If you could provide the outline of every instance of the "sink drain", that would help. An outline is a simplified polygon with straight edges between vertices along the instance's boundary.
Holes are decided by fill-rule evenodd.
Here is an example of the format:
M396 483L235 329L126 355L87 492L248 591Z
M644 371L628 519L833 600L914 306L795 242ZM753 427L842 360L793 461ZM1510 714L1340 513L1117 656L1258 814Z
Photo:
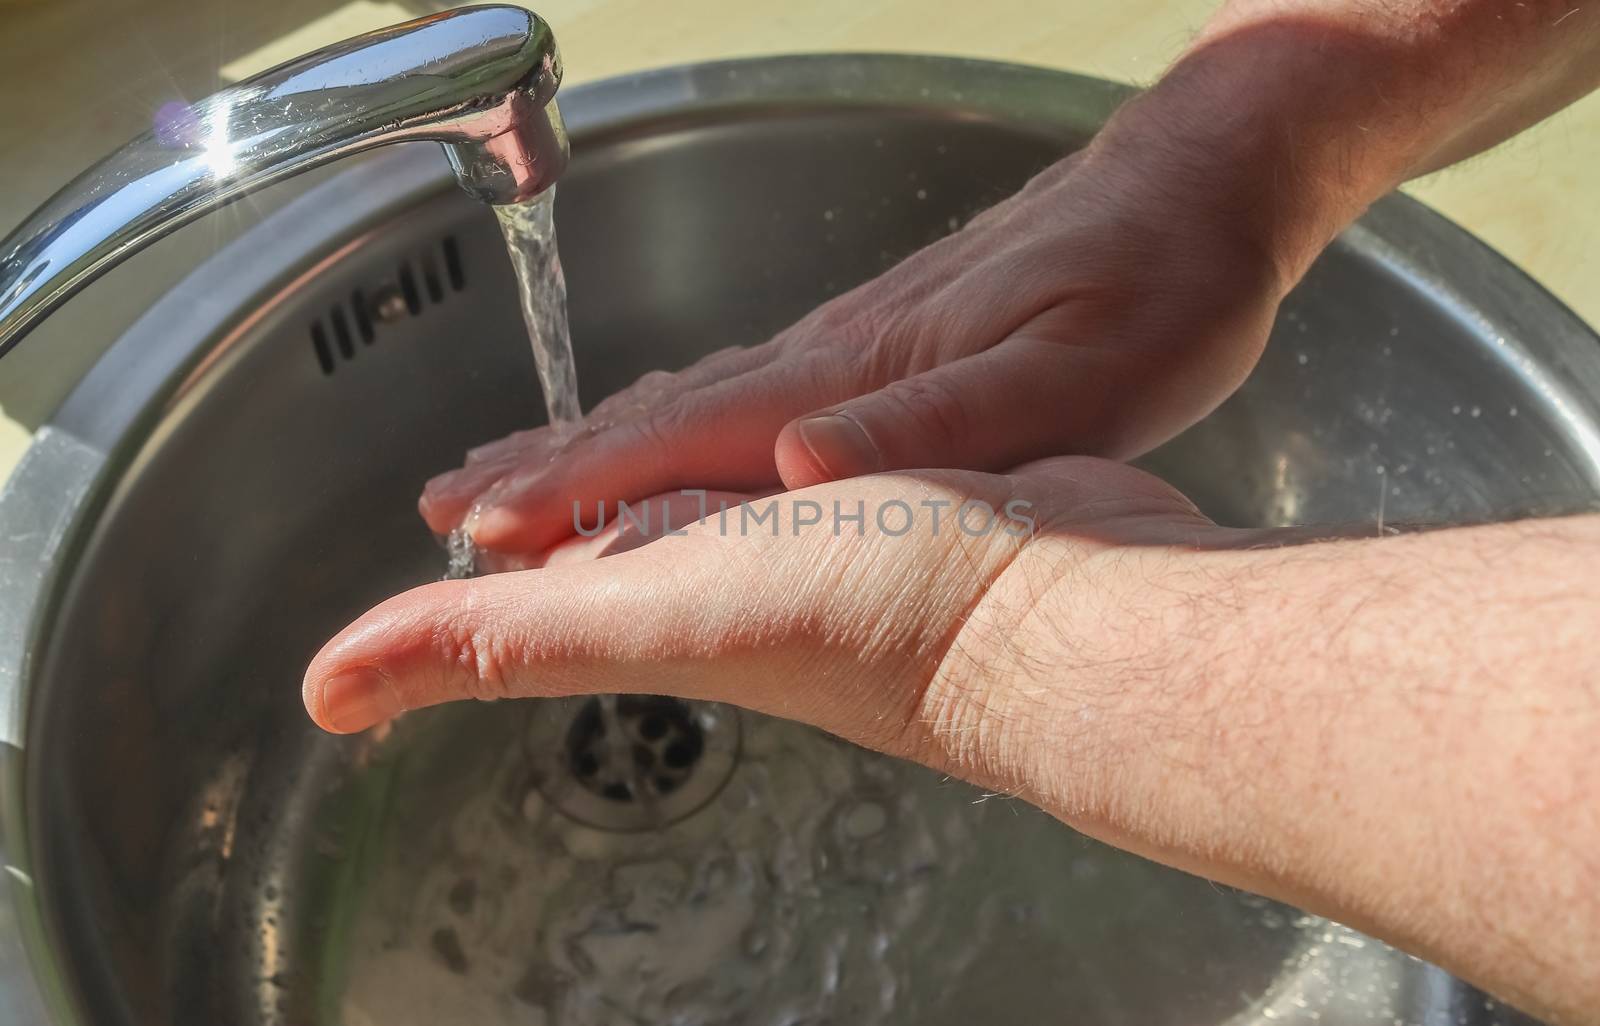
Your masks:
M585 788L613 802L646 802L663 798L682 788L692 778L705 746L704 730L686 703L656 696L608 696L587 701L571 724L566 743L568 767Z
M700 809L718 793L733 771L740 748L739 717L734 707L648 695L620 695L547 701L535 720L528 739L537 763L532 786L560 812L591 827L621 831L656 829L678 821Z

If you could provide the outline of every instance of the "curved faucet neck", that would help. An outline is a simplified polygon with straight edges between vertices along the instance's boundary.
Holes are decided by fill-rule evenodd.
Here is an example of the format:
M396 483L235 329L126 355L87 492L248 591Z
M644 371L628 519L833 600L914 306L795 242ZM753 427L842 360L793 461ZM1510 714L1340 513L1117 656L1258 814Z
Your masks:
M469 194L488 203L523 202L554 184L569 159L566 135L554 98L561 79L561 60L548 25L523 8L497 5L459 9L362 35L294 60L191 104L170 104L155 113L152 128L69 183L0 242L0 356L55 308L108 269L174 230L219 206L280 180L348 155L395 142L429 139L443 143L458 181Z

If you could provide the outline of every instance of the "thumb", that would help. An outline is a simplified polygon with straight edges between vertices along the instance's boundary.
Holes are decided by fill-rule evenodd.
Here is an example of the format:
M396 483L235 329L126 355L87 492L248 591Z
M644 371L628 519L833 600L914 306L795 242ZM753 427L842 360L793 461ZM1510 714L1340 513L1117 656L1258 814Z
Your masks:
M1104 446L1092 433L1109 404L1105 354L1039 338L1032 330L1035 321L993 348L891 383L880 389L789 422L780 433L775 446L775 463L786 487L796 488L882 471L931 467L997 471L1062 452L1100 452Z
M430 584L392 598L367 613L326 645L309 666L302 691L307 710L319 725L338 734L361 730L408 710L452 700L564 695L584 691L638 690L666 690L692 697L706 685L706 676L688 673L697 635L722 622L739 586L713 587L716 574L706 569L696 580L658 568L659 554L642 550L618 555L604 561Z

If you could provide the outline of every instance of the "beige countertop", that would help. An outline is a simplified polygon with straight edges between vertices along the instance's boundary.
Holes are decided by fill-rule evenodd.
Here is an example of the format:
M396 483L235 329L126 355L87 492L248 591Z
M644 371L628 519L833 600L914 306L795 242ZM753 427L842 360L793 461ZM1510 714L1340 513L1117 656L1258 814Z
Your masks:
M191 98L326 42L449 5L409 0L0 0L0 136L0 229L8 229L92 159L147 127L153 110L171 99ZM669 64L735 56L837 50L943 53L1024 62L1147 83L1174 57L1214 5L1210 0L994 0L978 5L940 0L813 0L805 5L731 0L550 0L537 8L553 26L563 51L569 84ZM1599 93L1494 152L1407 187L1515 260L1592 323L1600 323L1600 100ZM0 476L9 471L30 436L109 340L182 271L184 256L196 257L272 206L270 197L217 216L209 234L191 229L155 260L130 263L69 304L0 365Z

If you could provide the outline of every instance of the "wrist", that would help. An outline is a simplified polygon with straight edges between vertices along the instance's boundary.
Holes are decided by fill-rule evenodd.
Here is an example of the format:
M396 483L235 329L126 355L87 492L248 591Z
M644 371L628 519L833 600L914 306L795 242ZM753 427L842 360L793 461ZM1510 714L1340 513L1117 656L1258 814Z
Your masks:
M1227 875L1216 857L1237 849L1239 839L1230 834L1240 821L1225 808L1233 788L1218 786L1217 773L1229 767L1217 757L1216 738L1227 725L1229 708L1251 700L1235 685L1252 677L1233 660L1226 680L1208 671L1241 560L1204 548L1139 542L1109 546L1084 556L1081 539L1042 537L1007 573L1000 587L1026 587L1029 597L996 603L1026 611L1002 632L1003 644L974 656L986 667L981 689L990 718L1007 726L1011 761L995 784L1019 794L1091 836L1192 871Z
M1370 109L1370 81L1362 69L1377 58L1359 42L1308 38L1302 28L1275 27L1202 41L1149 90L1124 106L1094 141L1088 158L1151 186L1142 202L1180 203L1262 253L1278 271L1286 292L1333 238L1376 199L1400 184L1420 157L1421 142Z
M1010 724L1016 750L1027 754L1015 791L1083 833L1180 869L1287 900L1321 899L1284 866L1323 868L1318 846L1300 833L1302 755L1316 751L1284 676L1307 672L1295 666L1295 653L1320 636L1319 626L1293 598L1279 593L1287 549L1257 548L1261 533L1212 527L1172 545L1137 541L1074 559L1071 542L1042 541L1041 562L1055 568L1053 580L1008 648L1029 654L1029 664L1005 667L989 683L998 718ZM1038 666L1050 666L1049 687L1041 687Z

